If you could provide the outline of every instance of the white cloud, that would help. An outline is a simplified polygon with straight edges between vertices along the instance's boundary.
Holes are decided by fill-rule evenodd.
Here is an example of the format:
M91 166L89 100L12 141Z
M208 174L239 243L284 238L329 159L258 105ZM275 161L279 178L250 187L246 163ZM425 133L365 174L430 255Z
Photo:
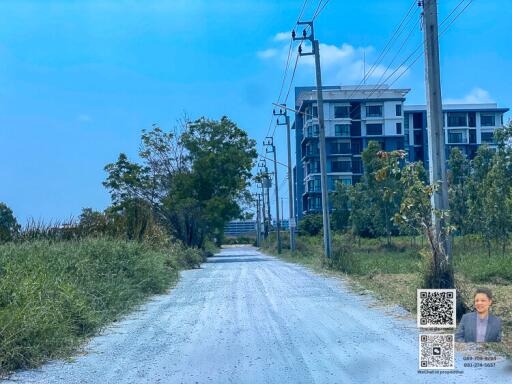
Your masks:
M278 50L273 48L270 48L262 51L258 51L257 53L258 57L262 58L263 59L268 59L277 56L278 52Z
M446 104L471 104L488 103L492 103L495 101L491 97L488 91L478 87L474 87L467 95L460 99L451 99L449 98L443 101Z
M374 47L370 46L364 47L358 47L345 43L339 46L320 43L320 57L322 69L322 75L325 84L354 85L359 84L363 77L366 70L367 75L373 64L372 60L376 58ZM265 60L272 59L278 61L284 66L287 62L289 45L283 42L289 38L289 33L285 32L280 32L274 36L273 40L278 43L276 47L257 52L258 57ZM387 65L380 64L376 66L369 75L366 82L369 84L375 84L386 81L391 82L399 75L408 75L409 71L406 67L390 67L388 70ZM314 72L315 64L313 55L301 56L298 63L304 70L299 70L296 77L296 81L311 81L314 77ZM303 52L311 52L311 45L308 40L302 43ZM296 51L293 51L290 64L292 67L295 60ZM393 72L394 75L387 79ZM363 58L366 56L366 64Z
M323 72L327 81L341 83L339 84L357 83L361 81L365 72L367 75L367 82L372 82L376 83L386 80L396 69L396 73L387 81L392 81L399 75L405 71L404 75L409 74L405 67L392 67L388 68L382 64L378 65L371 69L373 64L368 58L374 51L374 47L355 47L349 44L345 43L339 47L335 45L320 44L320 58ZM300 59L303 65L314 66L314 60L312 56L307 56ZM366 54L366 65L363 58ZM304 49L310 49L309 47Z
M274 36L273 41L277 42L288 41L290 40L291 36L291 32L279 32Z

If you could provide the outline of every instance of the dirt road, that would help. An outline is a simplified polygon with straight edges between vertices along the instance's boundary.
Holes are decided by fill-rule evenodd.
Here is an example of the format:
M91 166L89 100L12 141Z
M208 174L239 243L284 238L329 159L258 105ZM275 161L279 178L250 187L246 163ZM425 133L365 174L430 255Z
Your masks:
M37 370L19 372L5 382L40 383L238 383L428 383L512 383L512 368L510 362L500 359L494 368L464 368L461 354L456 355L456 368L463 373L442 374L438 371L428 374L418 374L418 332L413 319L399 319L400 311L375 306L372 298L351 292L341 280L316 275L304 268L263 255L251 247L225 249L200 269L183 272L179 284L168 294L158 296L139 310L92 340L86 347L87 353L71 362L52 362Z

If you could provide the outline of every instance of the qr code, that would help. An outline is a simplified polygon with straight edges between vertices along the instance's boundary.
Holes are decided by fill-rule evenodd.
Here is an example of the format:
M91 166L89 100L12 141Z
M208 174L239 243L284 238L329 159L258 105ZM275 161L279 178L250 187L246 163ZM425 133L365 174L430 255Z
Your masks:
M456 293L455 289L417 289L417 326L421 328L456 328Z
M454 334L419 334L419 369L454 369Z

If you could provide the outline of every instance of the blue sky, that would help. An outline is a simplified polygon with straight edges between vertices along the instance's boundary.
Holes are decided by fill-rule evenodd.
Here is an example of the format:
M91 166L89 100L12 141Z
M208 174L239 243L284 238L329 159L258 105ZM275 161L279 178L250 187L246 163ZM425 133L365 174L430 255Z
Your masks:
M141 130L155 123L168 130L185 111L191 118L229 116L258 141L259 148L268 128L272 102L277 100L286 59L288 41L283 33L291 30L303 4L303 0L237 0L101 1L1 0L0 6L0 200L8 204L23 224L29 217L46 220L61 220L78 216L83 206L103 210L110 202L108 194L101 184L105 177L104 165L115 160L120 152L125 152L132 160L136 159ZM512 107L511 81L512 53L508 48L512 3L508 0L475 0L441 39L443 98L452 101L494 101L505 107ZM363 51L370 66L377 57L410 5L410 0L373 0L359 1L331 0L315 22L315 33L321 44L324 84L356 84L361 80ZM394 86L411 88L408 103L424 103L423 64L421 59ZM295 77L296 85L314 85L313 67L307 60L300 59ZM415 28L410 41L391 68L395 68L421 41L421 30ZM282 127L275 130L279 159L285 161L285 135ZM439 0L441 21L460 0ZM304 15L310 18L319 0L308 0ZM383 63L385 69L396 51L396 45ZM378 77L369 80L376 82L383 68L377 68Z

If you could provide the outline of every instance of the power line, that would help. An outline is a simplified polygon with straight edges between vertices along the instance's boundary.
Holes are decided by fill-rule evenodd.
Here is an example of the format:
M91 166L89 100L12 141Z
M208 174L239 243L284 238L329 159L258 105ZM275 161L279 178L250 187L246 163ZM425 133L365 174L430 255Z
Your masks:
M406 46L419 23L421 19L419 17L417 21L417 22L413 25L411 29L396 53L388 65L386 69L382 74L376 84L380 84L382 80L387 73L391 68L396 59L400 54L401 53L403 48Z
M469 0L467 4L464 7L449 23L441 32L438 37L442 37L444 34L462 14L469 6L473 0ZM393 82L389 86L395 84L422 56L423 52L420 52L414 59L397 78L393 80ZM385 81L386 82L401 68L402 68L409 59L423 46L423 42L413 51L414 52L405 59L402 63ZM461 0L455 8L451 11L449 15L445 17L440 26L447 22L449 18L466 0ZM377 91L377 87L371 95Z
M406 14L402 19L399 25L395 30L378 57L376 61L372 66L369 71L365 74L363 78L353 91L349 98L353 96L357 90L359 90L364 83L371 75L382 61L394 42L397 35L408 18L414 8L416 4L416 0L413 1Z
M293 40L290 36L290 45L289 45L287 61L281 83L281 88L279 92L278 99L278 103L281 98L289 67L292 49L293 47ZM309 0L304 0L298 17L296 23L299 21L303 14L307 4ZM268 137L272 127L272 123L274 118L273 113L272 115L267 130L266 137ZM261 157L265 157L262 155L263 151L264 145L262 145L259 155ZM297 61L296 61L294 70L292 76L292 82L293 78L297 64ZM288 90L286 99L288 98L289 90ZM275 129L272 135L274 135Z

